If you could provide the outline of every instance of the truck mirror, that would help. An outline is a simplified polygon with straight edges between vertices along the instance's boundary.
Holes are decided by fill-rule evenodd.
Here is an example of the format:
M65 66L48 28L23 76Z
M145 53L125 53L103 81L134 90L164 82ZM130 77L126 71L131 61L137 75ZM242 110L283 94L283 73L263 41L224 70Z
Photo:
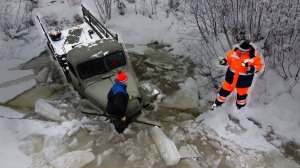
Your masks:
M118 42L118 34L115 34L115 38Z
M140 86L140 90L142 98L143 104L145 105L149 105L147 104L153 103L157 96L158 94L159 96L160 92L152 86L150 84L146 83Z

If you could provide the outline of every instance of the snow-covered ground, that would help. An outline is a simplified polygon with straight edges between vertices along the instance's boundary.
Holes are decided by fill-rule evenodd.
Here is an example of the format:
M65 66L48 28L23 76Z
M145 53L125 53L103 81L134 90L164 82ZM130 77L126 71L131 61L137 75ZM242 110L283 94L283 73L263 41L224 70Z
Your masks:
M157 83L164 95L156 103L159 108L153 113L155 119L170 120L184 127L187 136L194 145L198 147L200 154L206 154L207 146L214 146L214 151L220 155L202 156L204 160L212 166L222 165L224 159L225 165L235 167L299 167L300 145L300 88L299 84L294 88L292 93L287 93L287 89L284 83L274 72L269 71L261 78L257 78L254 86L251 90L248 106L238 112L235 108L235 92L230 96L224 106L213 111L206 110L209 108L208 100L214 100L215 91L208 88L202 87L203 79L196 75L189 77L181 76L188 74L187 70L178 72L178 64L187 67L180 58L173 58L173 62L163 57L166 52L161 49L156 50L145 45L155 41L172 45L164 48L168 50L172 47L172 54L189 56L188 51L184 47L188 43L178 31L179 23L171 13L166 19L165 2L159 5L154 19L135 13L135 5L127 3L126 14L122 16L118 14L115 3L113 3L112 19L105 23L112 31L119 34L121 42L136 45L128 48L128 52L146 56L152 67L147 67L145 75L150 77L146 80L139 76L139 80L150 81L160 75L166 81L176 82L176 92L165 91L161 88L169 87ZM38 84L35 73L31 70L17 70L18 65L39 55L46 47L45 41L38 25L28 28L28 34L22 39L9 39L0 31L1 42L0 49L0 150L0 167L63 167L62 163L68 163L69 167L79 166L111 166L114 159L114 154L118 156L120 160L125 160L127 168L135 164L150 167L160 166L164 165L153 142L149 141L149 132L147 127L136 125L132 126L133 132L127 132L127 140L114 146L107 141L119 142L123 138L116 134L109 123L105 122L103 118L89 118L76 114L72 102L63 100L72 97L66 88L65 93L51 98L48 102L43 100L38 101L35 110L31 110L30 114L35 111L43 114L47 119L36 119L20 109L8 106L6 102L25 92ZM32 12L41 14L49 22L56 20L62 25L66 27L74 24L74 16L80 13L80 7L78 1L54 1L46 0L39 2ZM170 129L165 125L168 135L175 143L178 149L184 146L185 136L178 127ZM84 2L92 12L97 13L91 0ZM287 144L294 144L290 147L295 151L286 150ZM152 154L145 155L142 151L148 149ZM193 110L194 117L189 114L185 115L189 110ZM115 153L119 152L127 157L123 158ZM200 160L197 165L187 164L191 167L199 166ZM155 52L159 57L150 57ZM82 138L83 134L92 139ZM145 157L147 161L142 161L141 157ZM57 122L48 121L54 118ZM82 143L77 139L85 139ZM174 83L164 83L169 86ZM185 165L181 161L178 165ZM147 146L143 146L143 141ZM175 110L176 114L171 110Z

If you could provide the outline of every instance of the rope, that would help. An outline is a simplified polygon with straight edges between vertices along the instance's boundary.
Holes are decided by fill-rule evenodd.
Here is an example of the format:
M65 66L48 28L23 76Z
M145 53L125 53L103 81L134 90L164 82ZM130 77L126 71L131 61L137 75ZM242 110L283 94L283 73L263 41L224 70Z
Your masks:
M119 117L115 116L108 115L96 113L92 113L82 112L80 113L91 115L103 116L103 117L115 119L120 119ZM128 121L133 122L147 125L151 126L155 126L161 128L161 126L151 123L143 121L137 120L130 120Z

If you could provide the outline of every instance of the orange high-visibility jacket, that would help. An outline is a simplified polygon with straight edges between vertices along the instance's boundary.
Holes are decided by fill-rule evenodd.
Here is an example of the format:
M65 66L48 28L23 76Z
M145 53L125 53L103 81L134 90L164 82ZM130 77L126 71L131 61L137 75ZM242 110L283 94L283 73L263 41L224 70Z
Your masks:
M247 52L243 54L239 51L237 47L236 47L232 49L232 50L228 52L226 56L227 64L229 65L228 69L226 73L225 79L232 87L243 88L247 88L251 86L253 80L254 74L255 73L251 73L247 72L246 67L242 64L248 62L249 67L250 66L254 66L255 70L255 72L257 72L261 71L261 70L264 65L262 61L261 60L259 53L252 47L252 55L251 52Z

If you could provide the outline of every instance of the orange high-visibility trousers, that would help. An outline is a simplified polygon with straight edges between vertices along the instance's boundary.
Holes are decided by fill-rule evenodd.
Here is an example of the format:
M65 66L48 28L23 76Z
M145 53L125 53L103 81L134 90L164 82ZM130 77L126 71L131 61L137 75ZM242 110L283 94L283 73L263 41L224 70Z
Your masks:
M217 96L217 98L215 102L217 106L219 106L223 104L226 100L226 98L235 88L237 92L237 95L236 104L238 108L244 107L246 105L247 101L248 92L249 88L237 88L233 87L226 81L224 81L222 85L222 87L219 92Z

